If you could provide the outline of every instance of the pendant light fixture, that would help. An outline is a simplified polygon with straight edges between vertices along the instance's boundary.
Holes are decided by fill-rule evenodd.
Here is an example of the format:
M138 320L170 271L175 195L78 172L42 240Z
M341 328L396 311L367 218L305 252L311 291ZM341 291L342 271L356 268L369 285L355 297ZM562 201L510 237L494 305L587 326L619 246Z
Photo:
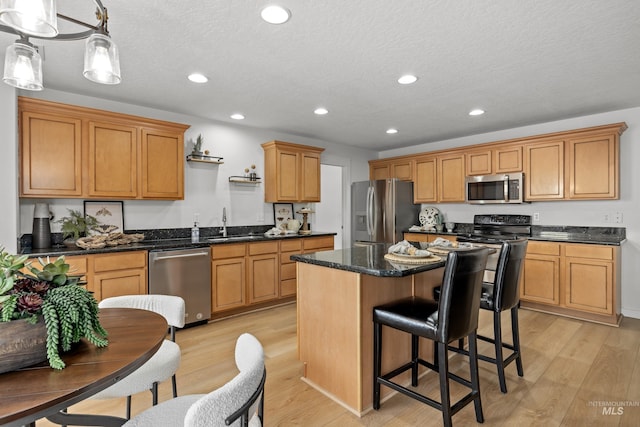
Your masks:
M25 39L19 39L13 44L7 47L5 54L5 59L3 81L8 84L17 88L38 91L43 89L42 76L42 62L41 57L35 47Z
M92 81L103 84L118 84L121 80L118 49L110 37L107 26L108 17L107 10L99 0L92 0L96 7L97 25L92 25L56 12L55 0L0 0L0 31L18 35L20 39L6 49L3 82L20 89L35 90L42 90L42 59L35 46L29 42L29 38L66 41L86 39L83 76ZM89 29L83 31L62 34L58 32L57 25L58 18Z

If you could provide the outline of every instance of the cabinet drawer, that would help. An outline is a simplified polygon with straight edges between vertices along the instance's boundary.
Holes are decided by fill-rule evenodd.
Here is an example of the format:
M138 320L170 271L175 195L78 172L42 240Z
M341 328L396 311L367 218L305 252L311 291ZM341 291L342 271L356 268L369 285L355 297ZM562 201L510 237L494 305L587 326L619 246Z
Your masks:
M280 243L280 250L281 252L285 252L298 251L299 254L302 249L302 239L288 239L286 240L281 240Z
M585 244L579 245L567 244L565 247L565 256L567 257L588 258L606 260L613 260L614 247L608 246L604 246Z
M87 273L87 258L83 256L72 256L68 257L65 257L65 262L70 265L69 273L73 275L77 275L81 274L83 275Z
M533 241L529 240L527 247L527 254L532 254L549 255L560 256L560 243Z
M299 250L298 251L286 252L280 254L280 263L283 264L291 263L295 263L296 262L290 259L291 255L303 253L301 252L303 251Z
M326 248L330 247L332 250L334 246L334 236L325 236L327 237L311 238L307 238L303 239L303 247L305 251L313 249Z
M249 255L256 255L272 253L278 253L278 244L277 240L272 242L265 242L249 243Z
M285 264L281 265L281 269L280 271L282 280L291 279L295 279L296 277L296 265L295 263L291 263L289 264Z
M119 254L97 255L94 256L94 272L114 271L135 268L142 268L146 267L147 259L147 251L137 251L135 252L128 252Z
M246 246L243 242L239 244L231 244L211 245L211 253L212 259L220 259L240 257L244 257L246 250Z
M296 294L297 287L296 278L292 279L282 280L280 284L280 296L282 297L291 296Z

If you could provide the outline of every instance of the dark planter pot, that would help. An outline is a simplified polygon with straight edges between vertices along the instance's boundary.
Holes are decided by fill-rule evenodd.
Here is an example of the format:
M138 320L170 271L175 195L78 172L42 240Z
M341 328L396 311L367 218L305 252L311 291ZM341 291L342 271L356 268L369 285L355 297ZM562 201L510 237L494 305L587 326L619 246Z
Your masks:
M46 343L46 327L41 316L36 324L31 324L25 319L14 320L9 322L0 322L0 373L12 371L39 363L47 360Z

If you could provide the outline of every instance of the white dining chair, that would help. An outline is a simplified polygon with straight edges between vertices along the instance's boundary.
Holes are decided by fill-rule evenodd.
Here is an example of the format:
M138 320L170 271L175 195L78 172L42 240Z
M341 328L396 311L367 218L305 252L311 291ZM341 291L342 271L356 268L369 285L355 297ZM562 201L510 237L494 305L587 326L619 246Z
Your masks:
M180 364L181 354L180 347L175 342L175 332L177 328L183 328L185 321L185 302L181 297L166 295L128 295L103 299L99 304L99 308L133 308L153 311L163 316L169 325L171 340L165 339L158 351L144 364L132 373L113 385L92 396L91 399L105 399L123 397L127 397L126 418L129 419L131 414L131 395L147 390L152 392L152 405L158 405L158 384L171 377L173 397L177 397L177 387L175 374Z
M239 373L232 379L221 387L207 394L186 395L163 402L146 410L129 420L123 427L175 427L179 426L196 427L246 426L257 427L263 426L264 398L264 388L266 377L266 372L264 362L264 352L261 344L252 334L244 333L237 339L235 349L235 360Z

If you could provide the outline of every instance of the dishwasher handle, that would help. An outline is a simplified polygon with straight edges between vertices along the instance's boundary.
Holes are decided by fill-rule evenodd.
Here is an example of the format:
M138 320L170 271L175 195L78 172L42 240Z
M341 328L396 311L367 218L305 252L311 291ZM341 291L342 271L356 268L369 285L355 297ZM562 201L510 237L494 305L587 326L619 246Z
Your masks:
M175 255L165 256L159 257L161 256L154 257L152 258L154 262L163 260L180 258L193 257L208 256L208 252L201 252L197 253L192 253Z

